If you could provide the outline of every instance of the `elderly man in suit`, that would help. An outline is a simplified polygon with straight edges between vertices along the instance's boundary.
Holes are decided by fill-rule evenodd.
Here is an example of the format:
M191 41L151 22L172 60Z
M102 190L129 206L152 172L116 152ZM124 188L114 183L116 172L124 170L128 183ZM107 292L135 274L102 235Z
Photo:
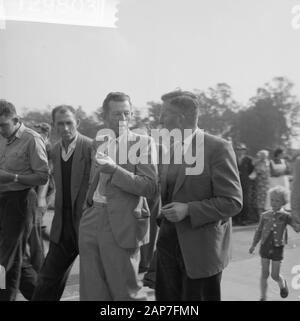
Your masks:
M96 166L93 176L93 180L88 193L87 202L89 207L84 213L80 225L79 249L80 253L80 300L102 301L111 300L115 301L124 300L145 300L146 296L142 292L142 283L138 278L138 270L140 259L140 247L149 242L149 235L150 213L146 198L153 198L157 191L157 180L155 146L150 137L137 134L130 131L128 126L132 113L130 97L124 93L112 92L106 97L103 103L103 116L108 130L99 137L100 145L95 156ZM117 155L110 153L111 150L115 150ZM140 144L140 148L135 148L137 143Z
M66 105L61 105L53 109L52 116L54 127L61 139L53 148L51 155L53 163L53 172L56 189L55 200L55 211L50 234L50 244L48 253L39 275L36 289L34 293L33 300L52 301L56 301L60 299L73 263L78 254L78 229L89 184L89 179L91 164L92 140L80 134L77 130L79 124L74 107Z
M221 300L220 286L222 271L227 265L229 260L232 228L231 217L238 214L242 207L242 193L235 154L230 143L220 138L205 133L197 127L198 115L198 101L192 97L192 93L183 95L164 102L162 107L161 122L168 131L177 130L184 134L184 140L175 141L171 144L169 164L163 165L160 181L162 197L161 224L157 244L156 300L183 301ZM177 159L181 156L181 164ZM196 153L194 160L191 156Z

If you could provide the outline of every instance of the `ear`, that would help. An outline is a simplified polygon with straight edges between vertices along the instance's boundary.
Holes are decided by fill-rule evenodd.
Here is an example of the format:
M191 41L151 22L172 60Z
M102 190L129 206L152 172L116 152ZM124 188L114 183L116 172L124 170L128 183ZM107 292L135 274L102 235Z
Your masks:
M78 128L80 124L80 119L77 119L77 123L76 128Z
M20 117L18 116L14 116L12 119L15 125L20 121Z

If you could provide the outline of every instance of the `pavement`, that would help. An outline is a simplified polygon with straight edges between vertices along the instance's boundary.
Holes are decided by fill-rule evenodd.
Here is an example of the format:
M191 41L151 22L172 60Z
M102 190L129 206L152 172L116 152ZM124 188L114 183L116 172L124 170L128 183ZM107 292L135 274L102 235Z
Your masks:
M249 250L256 226L255 224L249 226L233 227L232 258L230 263L223 273L221 288L222 288L222 301L258 301L260 297L259 289L260 269L260 258L258 254L259 245L254 254L249 254ZM280 298L278 284L269 277L268 290L268 301L300 301L300 233L296 233L288 226L288 243L285 248L284 257L281 270L281 274L286 278L289 289L289 296L285 299ZM77 257L72 269L64 292L61 301L79 301L79 261ZM147 295L148 301L155 301L154 290L144 286L143 290ZM53 212L49 211L46 216L45 221L48 227L51 225ZM20 294L16 300L25 300ZM141 273L140 278L144 277Z

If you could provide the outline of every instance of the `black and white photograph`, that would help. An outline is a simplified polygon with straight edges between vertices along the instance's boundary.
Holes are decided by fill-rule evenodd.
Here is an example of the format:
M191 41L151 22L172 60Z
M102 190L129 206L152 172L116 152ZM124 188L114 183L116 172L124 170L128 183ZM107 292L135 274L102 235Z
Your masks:
M0 0L0 301L98 301L97 312L99 317L112 316L131 319L135 316L196 316L201 314L201 301L300 301L300 0ZM120 301L132 304L118 308Z

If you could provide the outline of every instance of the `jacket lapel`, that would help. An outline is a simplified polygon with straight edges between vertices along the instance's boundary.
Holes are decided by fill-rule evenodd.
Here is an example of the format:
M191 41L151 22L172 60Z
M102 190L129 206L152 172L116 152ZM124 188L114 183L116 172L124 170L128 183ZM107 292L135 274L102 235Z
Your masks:
M169 166L169 164L162 164L160 168L161 168L160 177L160 179L161 193L163 199L166 192L167 175Z
M183 161L182 166L180 166L179 172L177 178L173 192L173 196L176 194L183 184L186 178L186 169L189 167L193 167L194 165L187 164L185 163L185 159L183 156ZM193 138L191 143L188 147L187 153L189 153L189 155L192 155L192 149L195 144L195 148L201 148L201 144L203 147L204 141L204 134L202 130L197 129L197 130L194 137ZM204 146L202 150L200 149L200 151L202 151L200 155L198 155L202 158L196 161L202 162L200 163L204 166L203 160L204 162ZM202 170L203 172L203 167Z
M54 173L53 173L55 184L56 193L55 194L56 204L59 204L62 208L62 180L61 161L61 150L60 145L61 144L57 143L53 150L53 161Z
M79 133L76 144L76 146L74 152L72 164L71 177L71 195L72 205L74 208L75 201L80 188L84 171L84 163L83 146L83 141L82 137Z

